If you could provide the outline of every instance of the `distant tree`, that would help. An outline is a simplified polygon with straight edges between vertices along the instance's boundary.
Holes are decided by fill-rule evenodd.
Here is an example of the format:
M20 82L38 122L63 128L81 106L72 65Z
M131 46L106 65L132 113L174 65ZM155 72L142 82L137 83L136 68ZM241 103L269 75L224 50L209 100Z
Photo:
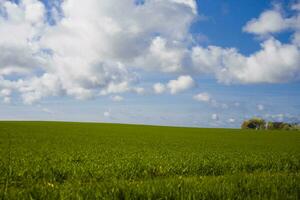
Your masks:
M288 123L282 122L268 122L268 123L267 129L270 130L291 130L293 127L293 125Z
M295 130L300 131L300 124L293 124L292 126L292 130Z
M253 119L245 120L243 123L241 127L243 129L250 129L261 130L265 129L270 130L300 130L300 125L296 123L292 124L284 122L267 122L264 120L260 118L251 118Z
M254 118L244 121L241 127L243 129L251 129L260 130L265 129L266 125L266 124L265 120L264 120L260 118Z
M275 129L274 126L274 122L267 122L266 129L269 130L274 130Z

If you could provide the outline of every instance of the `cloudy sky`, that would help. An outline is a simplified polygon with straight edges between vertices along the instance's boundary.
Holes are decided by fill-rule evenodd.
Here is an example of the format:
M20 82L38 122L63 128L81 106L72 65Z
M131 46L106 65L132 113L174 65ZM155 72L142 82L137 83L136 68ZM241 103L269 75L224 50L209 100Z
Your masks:
M234 0L91 0L13 0L0 0L0 120L50 120L156 124L165 125L207 127L239 127L241 121L249 117L258 116L270 120L296 122L300 122L300 2L293 0L261 0L257 1L249 0L238 1Z

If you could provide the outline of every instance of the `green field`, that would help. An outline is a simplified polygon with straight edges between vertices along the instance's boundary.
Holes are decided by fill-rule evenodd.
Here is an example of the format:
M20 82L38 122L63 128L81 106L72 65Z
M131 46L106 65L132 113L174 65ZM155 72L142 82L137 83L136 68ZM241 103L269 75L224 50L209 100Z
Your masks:
M300 199L300 132L288 131L258 131L226 129L206 129L162 127L131 125L122 125L87 123L29 122L0 122L0 199L7 199Z

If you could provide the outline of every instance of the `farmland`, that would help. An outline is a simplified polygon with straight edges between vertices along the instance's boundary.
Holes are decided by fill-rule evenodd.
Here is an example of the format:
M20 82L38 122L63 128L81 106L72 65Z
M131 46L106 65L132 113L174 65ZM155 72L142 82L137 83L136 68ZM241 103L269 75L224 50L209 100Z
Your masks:
M0 122L0 195L2 199L300 199L300 133L293 131L258 131L231 129L207 129L164 127L132 125L84 123L42 122Z

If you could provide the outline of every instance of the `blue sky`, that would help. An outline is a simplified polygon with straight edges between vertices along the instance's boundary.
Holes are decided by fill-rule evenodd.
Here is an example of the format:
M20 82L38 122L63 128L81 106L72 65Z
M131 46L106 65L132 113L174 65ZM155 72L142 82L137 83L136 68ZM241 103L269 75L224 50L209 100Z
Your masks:
M147 1L138 5L132 1L102 1L90 0L79 3L74 0L68 2L27 0L21 1L0 1L0 57L0 120L40 120L83 121L205 127L239 127L243 120L255 116L262 117L268 120L296 122L300 122L300 3L296 1L257 1L249 0L239 1L187 0ZM9 35L12 31L17 34L14 38Z

